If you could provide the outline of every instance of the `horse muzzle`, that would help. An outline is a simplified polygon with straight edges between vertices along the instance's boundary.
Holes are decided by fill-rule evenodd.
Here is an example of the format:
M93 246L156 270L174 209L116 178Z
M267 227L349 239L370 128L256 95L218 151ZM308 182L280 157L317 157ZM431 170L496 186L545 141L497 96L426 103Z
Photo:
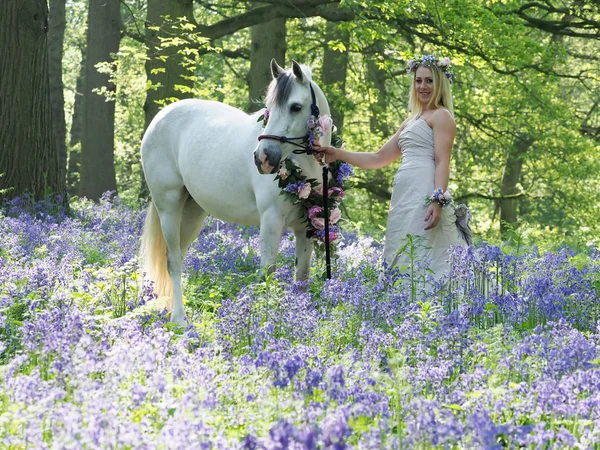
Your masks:
M272 146L267 146L261 150L260 145L254 152L254 161L256 166L259 173L264 174L274 174L279 166L281 160L282 154L280 150Z

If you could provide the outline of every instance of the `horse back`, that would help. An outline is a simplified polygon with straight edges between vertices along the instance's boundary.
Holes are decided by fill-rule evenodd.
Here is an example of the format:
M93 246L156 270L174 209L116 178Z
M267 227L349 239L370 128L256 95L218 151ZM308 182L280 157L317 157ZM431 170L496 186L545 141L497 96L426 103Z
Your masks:
M258 184L277 194L269 185L274 184L270 175L259 175L253 161L253 153L262 127L255 118L236 108L218 102L192 99L175 102L162 110L150 124L142 142L142 161L148 185L153 197L155 189L165 189L167 184L183 186L203 209L212 215L223 220L245 224L259 224L260 212L257 203L255 188Z

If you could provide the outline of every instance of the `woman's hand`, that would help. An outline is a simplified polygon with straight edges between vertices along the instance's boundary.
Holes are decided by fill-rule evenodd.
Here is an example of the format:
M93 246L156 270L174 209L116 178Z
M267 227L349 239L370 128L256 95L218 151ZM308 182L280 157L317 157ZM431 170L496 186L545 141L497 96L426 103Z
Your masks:
M314 156L322 165L325 163L329 163L333 162L337 160L337 148L330 146L321 146L317 138L313 144L312 149L316 152ZM325 162L322 161L324 156Z
M424 221L426 222L431 220L427 226L423 229L428 230L434 228L439 222L441 218L442 212L442 208L439 202L434 202L429 205Z

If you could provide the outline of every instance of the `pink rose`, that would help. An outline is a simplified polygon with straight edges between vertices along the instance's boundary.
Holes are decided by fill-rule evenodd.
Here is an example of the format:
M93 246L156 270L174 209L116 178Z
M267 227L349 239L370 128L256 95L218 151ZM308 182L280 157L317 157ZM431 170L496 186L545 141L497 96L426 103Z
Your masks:
M330 231L329 235L329 239L331 243L332 242L338 239L339 235L338 233L334 231Z
M333 123L331 116L327 114L320 116L318 120L318 125L320 126L322 130L327 131L331 130Z
M315 191L319 196L323 196L323 189L324 188L320 187L316 189L315 190Z
M323 211L323 208L317 205L315 205L308 209L308 215L309 219L313 219L313 218L317 217L317 215Z
M289 174L288 170L284 167L281 167L279 171L279 177L283 180L288 179L286 178L290 175Z
M337 187L333 187L328 190L328 193L329 197L335 197L338 199L340 199L344 197L344 192L341 188Z
M331 211L329 220L330 224L334 224L338 222L341 217L341 210L340 212L339 208L336 208Z
M304 184L304 185L298 192L298 197L302 199L304 199L308 198L311 192L311 188L310 184Z
M311 219L311 223L314 228L319 230L324 229L325 225L325 220L322 218L316 217Z

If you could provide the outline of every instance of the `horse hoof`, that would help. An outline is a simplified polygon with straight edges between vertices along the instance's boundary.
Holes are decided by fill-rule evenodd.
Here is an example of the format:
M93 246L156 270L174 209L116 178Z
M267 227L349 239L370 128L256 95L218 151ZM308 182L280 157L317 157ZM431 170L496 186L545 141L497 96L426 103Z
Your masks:
M183 315L179 316L171 317L171 322L172 322L185 328L186 327L190 324L189 323L185 315Z

